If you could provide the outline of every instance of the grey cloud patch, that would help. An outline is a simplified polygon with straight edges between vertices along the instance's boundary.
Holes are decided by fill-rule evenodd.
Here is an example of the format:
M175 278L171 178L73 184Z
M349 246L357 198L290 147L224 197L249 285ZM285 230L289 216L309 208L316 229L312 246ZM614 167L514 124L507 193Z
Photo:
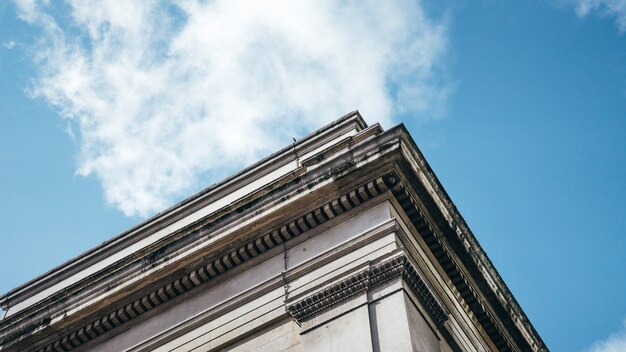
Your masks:
M221 1L190 1L169 3L154 1L68 1L71 17L56 18L48 2L17 0L19 18L43 30L35 59L40 69L31 90L34 97L43 99L71 124L79 145L77 173L84 176L95 175L101 182L107 202L129 215L148 215L167 206L172 199L206 181L198 178L213 171L243 166L289 142L292 136L300 135L357 108L368 118L389 125L396 114L411 115L417 118L433 118L439 114L449 93L449 86L441 77L447 44L446 21L429 18L418 1L267 1L263 2Z

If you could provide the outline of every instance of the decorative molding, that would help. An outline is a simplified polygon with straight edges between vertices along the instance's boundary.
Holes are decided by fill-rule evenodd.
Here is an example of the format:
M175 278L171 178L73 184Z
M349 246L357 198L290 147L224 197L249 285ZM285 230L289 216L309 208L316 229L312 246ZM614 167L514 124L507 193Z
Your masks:
M478 321L499 351L516 351L508 336L499 325L496 320L479 294L474 291L473 287L457 263L452 258L454 257L442 237L438 232L435 225L432 225L413 197L406 188L404 184L390 175L393 180L387 182L388 186L398 202L409 217L415 227L428 246L431 252L444 270L459 293L466 303L470 311Z
M317 314L330 308L358 294L380 285L395 278L401 277L415 295L438 328L442 328L448 317L445 311L428 287L413 265L404 254L402 254L359 272L344 279L287 307L288 313L299 323L308 320Z
M432 169L419 149L407 132L404 148L406 157L416 162L417 168L422 169L421 175L426 179L419 182L426 183L431 187L437 199L451 218L445 220L452 231L451 235L459 245L460 251L469 257L469 266L474 266L479 275L475 276L484 281L483 286L487 286L492 292L485 294L490 306L494 307L498 305L503 309L496 315L508 317L503 321L505 325L504 329L515 336L511 336L517 343L519 348L513 349L510 342L508 347L514 350L549 351L544 342L495 268L473 233L445 190ZM485 311L485 303L470 299L468 305L473 305L472 310L482 324L485 316L491 314ZM485 329L492 338L490 331L498 327L488 326ZM468 289L458 290L466 299ZM499 350L509 350L500 345ZM464 260L464 265L468 264ZM516 331L520 332L512 334Z
M223 255L169 283L121 307L111 311L88 324L83 326L47 345L39 349L38 352L64 352L72 350L98 337L123 325L141 315L203 284L249 260L309 230L318 226L343 213L389 190L382 176L358 187L351 191L270 231ZM0 342L3 345L19 337L22 333L8 337Z

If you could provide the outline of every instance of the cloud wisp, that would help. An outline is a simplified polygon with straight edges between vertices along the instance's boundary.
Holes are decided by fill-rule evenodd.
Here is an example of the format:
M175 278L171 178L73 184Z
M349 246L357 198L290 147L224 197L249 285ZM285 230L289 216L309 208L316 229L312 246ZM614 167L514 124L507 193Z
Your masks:
M580 17L585 17L591 13L595 13L603 16L614 17L618 28L622 33L626 31L626 0L574 0L577 15Z
M12 49L16 46L16 42L11 40L3 42L3 46L8 50L10 50Z
M202 177L243 166L289 142L293 136L298 136L357 108L367 117L387 125L398 115L411 115L421 119L436 116L441 110L450 90L442 75L447 43L446 22L428 17L420 3L413 1L238 1L98 1L68 0L59 8L46 1L16 0L19 17L40 30L41 36L33 52L39 72L29 90L32 96L44 100L72 125L79 148L77 173L82 176L95 175L101 182L107 202L129 215L146 216L167 206L172 200L206 182Z
M624 319L620 330L610 335L607 339L594 343L593 346L586 350L589 352L621 352L626 351L626 319Z

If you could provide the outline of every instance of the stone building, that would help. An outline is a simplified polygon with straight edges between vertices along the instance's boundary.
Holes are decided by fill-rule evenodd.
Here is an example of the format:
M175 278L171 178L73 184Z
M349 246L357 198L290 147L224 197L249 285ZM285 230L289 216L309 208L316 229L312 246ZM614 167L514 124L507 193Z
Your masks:
M236 174L212 186L76 258L15 289L0 298L5 317L0 322L0 351L424 351L544 351L548 350L475 238L403 125L385 131L377 124L369 127L355 111Z

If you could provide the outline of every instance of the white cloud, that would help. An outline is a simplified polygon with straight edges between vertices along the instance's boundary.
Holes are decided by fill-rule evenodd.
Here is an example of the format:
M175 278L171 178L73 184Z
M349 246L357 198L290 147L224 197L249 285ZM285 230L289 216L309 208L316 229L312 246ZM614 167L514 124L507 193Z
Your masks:
M234 0L165 2L161 1L107 1L67 0L66 9L54 9L48 1L16 0L19 18L43 30L35 59L40 71L31 89L33 96L44 99L72 124L79 146L78 175L96 175L101 181L107 201L129 215L146 215L163 208L177 196L207 182L199 179L209 174L240 167L288 143L292 137L317 128L357 107L369 119L389 125L394 115L405 114L423 118L436 116L443 106L449 91L442 74L447 42L446 21L430 19L417 1L252 1Z
M626 351L626 319L624 319L620 330L612 334L605 340L596 342L592 347L588 349L588 352L621 352Z
M602 16L615 17L616 24L621 32L626 31L626 0L574 0L574 2L578 16L584 17L591 13L596 13Z

